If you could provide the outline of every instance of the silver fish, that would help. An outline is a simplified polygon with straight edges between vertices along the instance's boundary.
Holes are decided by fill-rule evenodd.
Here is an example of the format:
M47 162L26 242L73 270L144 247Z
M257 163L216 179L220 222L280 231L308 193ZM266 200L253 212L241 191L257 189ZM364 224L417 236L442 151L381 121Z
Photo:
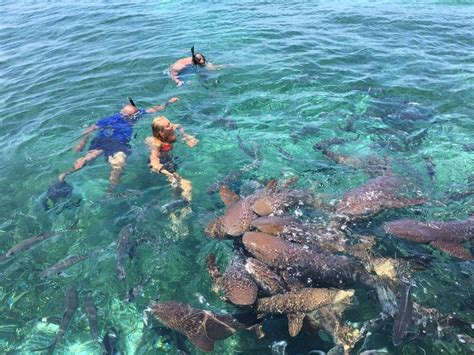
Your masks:
M277 145L276 148L281 154L284 158L290 161L293 161L294 159L294 157L287 151L281 147L282 146Z
M78 229L77 225L80 220L76 220L70 227L64 230L46 233L42 233L36 236L22 241L11 248L7 252L3 258L9 258L14 256L21 252L28 250L37 244L45 240L58 235L74 230ZM0 260L3 261L5 260Z
M97 308L93 301L91 296L90 295L86 296L84 303L85 309L85 311L88 319L90 330L91 336L94 342L95 341L96 341L98 337L98 327L97 312Z
M55 275L59 275L67 268L88 258L88 255L80 255L78 256L73 256L69 257L50 267L41 272L40 275L41 278L46 278Z
M43 241L56 235L58 233L42 233L34 237L24 240L14 246L10 249L9 249L5 255L8 258L12 257L20 253L28 250L35 245Z
M435 181L436 169L436 165L430 157L425 157L424 160L425 160L427 172L431 180Z
M254 159L257 159L258 157L258 153L256 149L253 149L246 145L242 139L239 134L237 134L237 138L239 147L250 157Z
M34 350L39 351L47 350L47 354L52 354L63 338L78 307L78 293L77 288L73 285L68 289L66 297L66 309L63 315L59 329L55 339L51 345L45 348L39 349Z
M409 284L402 283L401 296L400 300L398 304L398 312L396 316L392 333L393 339L393 343L396 347L400 345L412 320L413 310L413 302L411 296L411 285Z
M116 256L116 267L117 277L120 279L124 279L126 275L124 265L124 260L128 250L129 242L129 238L133 232L131 224L127 224L120 230L117 243Z

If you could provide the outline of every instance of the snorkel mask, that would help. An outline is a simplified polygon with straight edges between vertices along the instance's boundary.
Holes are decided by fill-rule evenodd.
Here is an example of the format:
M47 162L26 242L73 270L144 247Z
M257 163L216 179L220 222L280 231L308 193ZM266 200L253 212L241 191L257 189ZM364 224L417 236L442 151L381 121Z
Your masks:
M141 113L138 107L130 97L127 97L127 99L130 105L134 106L137 110L136 112L130 115L125 115L126 118L131 121L134 122L139 121L137 120L141 117Z
M194 50L194 46L191 47L192 61L193 65L198 66L203 66L206 62L206 60L203 54L201 53L196 53L198 54L202 57L203 61L202 65L197 58Z

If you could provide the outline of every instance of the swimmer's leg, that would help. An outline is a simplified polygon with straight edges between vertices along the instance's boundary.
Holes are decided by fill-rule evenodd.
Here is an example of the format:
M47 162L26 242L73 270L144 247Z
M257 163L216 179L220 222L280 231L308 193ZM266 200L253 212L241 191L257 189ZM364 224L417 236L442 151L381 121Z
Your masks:
M83 168L89 162L94 160L103 154L103 150L99 149L93 149L95 150L90 150L85 156L80 158L75 161L73 168L72 168L66 172L59 175L59 181L64 181L65 177L70 174L74 172Z
M190 201L191 201L192 197L192 185L190 181L182 178L179 182L179 185L181 189L181 195L185 200Z
M127 159L127 155L123 152L120 151L118 152L108 158L108 161L112 168L112 170L109 178L110 184L109 190L107 191L112 191L119 182L120 177L126 164Z

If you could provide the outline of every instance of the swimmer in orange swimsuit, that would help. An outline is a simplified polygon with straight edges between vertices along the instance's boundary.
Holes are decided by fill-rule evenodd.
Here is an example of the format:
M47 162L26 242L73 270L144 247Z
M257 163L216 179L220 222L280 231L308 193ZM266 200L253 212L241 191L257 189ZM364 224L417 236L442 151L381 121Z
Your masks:
M182 135L183 139L189 147L193 147L199 142L196 138L190 135L186 134L181 125L171 123L165 116L159 116L152 121L152 130L153 136L147 137L145 141L150 151L149 165L152 171L161 174L165 175L172 187L181 189L181 196L187 201L191 201L192 195L192 186L190 181L182 178L176 171L176 166L173 161L170 153L173 147L173 143L176 142L176 128Z

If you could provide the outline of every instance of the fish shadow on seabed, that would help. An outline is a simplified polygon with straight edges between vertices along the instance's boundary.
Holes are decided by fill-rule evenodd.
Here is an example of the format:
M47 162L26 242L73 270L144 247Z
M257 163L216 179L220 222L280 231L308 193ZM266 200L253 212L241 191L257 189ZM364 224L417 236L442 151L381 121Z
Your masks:
M56 181L48 187L47 191L39 197L39 204L44 211L51 215L59 215L68 210L75 211L81 205L82 199L80 195L73 193L73 186L65 181Z

